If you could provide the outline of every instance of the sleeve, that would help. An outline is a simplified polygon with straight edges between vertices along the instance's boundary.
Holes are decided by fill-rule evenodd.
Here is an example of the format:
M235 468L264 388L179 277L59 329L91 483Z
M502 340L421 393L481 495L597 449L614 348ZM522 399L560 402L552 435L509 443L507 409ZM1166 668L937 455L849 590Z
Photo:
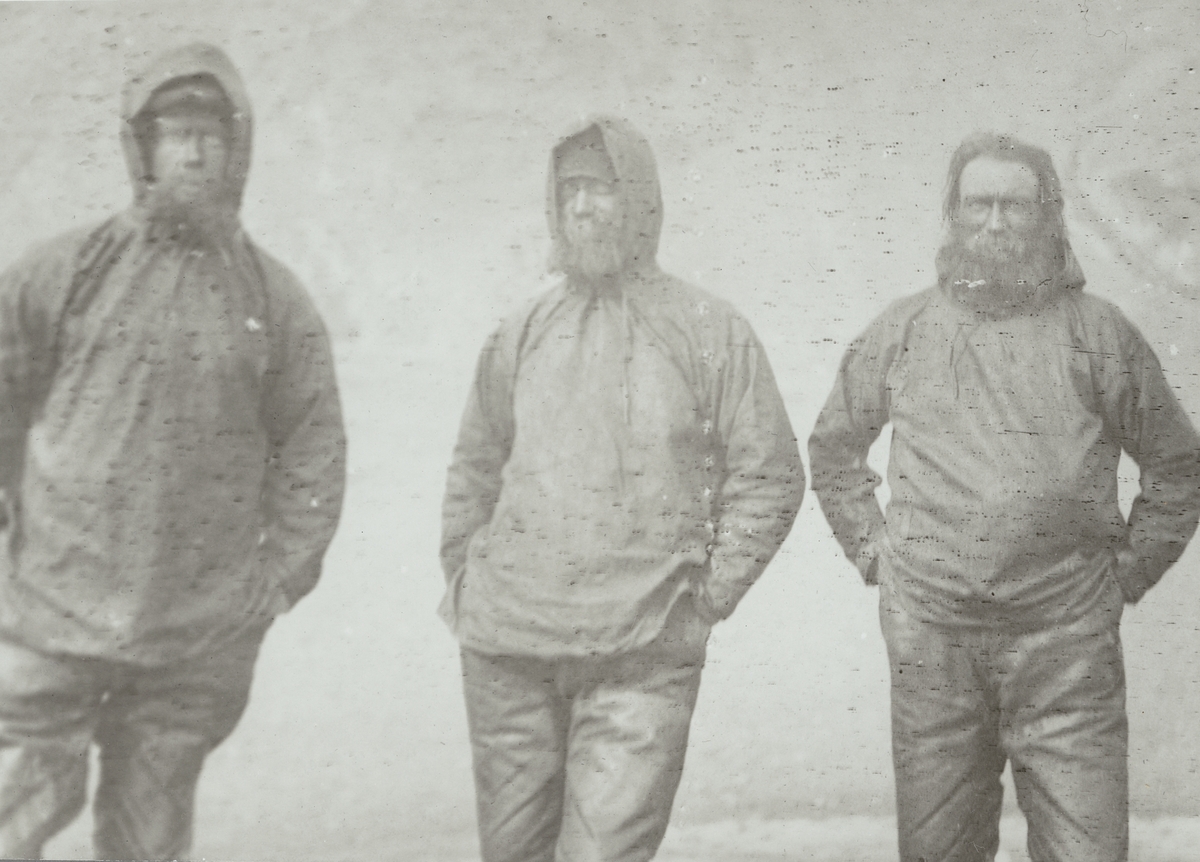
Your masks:
M70 257L64 253L39 262L26 262L14 266L0 276L0 489L10 496L15 494L23 466L26 437L34 414L47 395L54 371L56 344L57 316L52 306L63 291L60 282L66 277L66 268L61 264Z
M442 513L441 563L448 584L465 565L469 542L478 530L490 522L502 485L501 472L510 454L514 431L512 407L512 386L517 352L508 344L503 325L489 337L480 354L449 469Z
M714 429L724 450L724 472L715 498L713 534L710 550L710 573L696 588L697 603L702 615L712 622L728 617L765 569L791 530L805 491L806 479L794 434L764 350L747 323L736 319L732 325L728 357L718 377Z
M1117 576L1127 602L1137 602L1182 554L1200 522L1200 438L1167 382L1155 354L1132 324L1120 317L1119 355L1101 354L1105 361L1105 377L1099 388L1105 411L1105 420L1123 448L1140 468L1140 491L1133 502L1126 527L1124 546L1118 550Z
M284 298L281 318L272 322L277 328L263 407L264 421L269 440L270 454L263 492L264 533L260 551L267 576L278 585L288 609L314 588L321 573L323 556L334 535L339 520L344 493L346 442L330 344L324 325L299 285L291 285L291 295Z
M874 493L882 478L867 463L868 451L889 419L888 370L896 355L903 326L886 315L874 323L850 345L842 360L834 387L819 416L808 443L814 490L836 538L867 584L877 584L877 563L886 520Z

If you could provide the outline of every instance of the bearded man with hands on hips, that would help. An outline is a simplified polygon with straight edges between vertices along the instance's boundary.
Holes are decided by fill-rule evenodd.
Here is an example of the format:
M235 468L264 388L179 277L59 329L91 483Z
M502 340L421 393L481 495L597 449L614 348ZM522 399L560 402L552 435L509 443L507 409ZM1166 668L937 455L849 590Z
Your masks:
M938 284L893 304L850 345L809 442L814 491L839 542L868 584L879 584L881 622L891 668L892 730L900 852L902 862L963 862L993 859L998 848L1003 768L1010 761L1033 862L1119 862L1128 856L1127 721L1119 624L1124 604L1138 601L1182 554L1200 519L1200 441L1145 340L1116 307L1089 294L1066 235L1061 185L1048 152L1007 135L984 133L965 139L952 158L944 207L949 232L937 258ZM868 449L889 421L893 426L888 477L891 496L885 516L873 494L881 479L867 464ZM1140 490L1127 519L1118 508L1117 467L1124 451L1140 468Z

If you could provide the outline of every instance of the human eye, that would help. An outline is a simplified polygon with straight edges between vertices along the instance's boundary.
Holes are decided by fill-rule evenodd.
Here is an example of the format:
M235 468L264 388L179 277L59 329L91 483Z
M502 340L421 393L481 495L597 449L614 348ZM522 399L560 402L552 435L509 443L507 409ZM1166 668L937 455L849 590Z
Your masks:
M561 181L558 186L559 194L560 199L564 201L569 200L576 195L580 187L579 179L569 178Z
M968 217L975 219L983 218L989 215L992 209L992 201L987 199L979 198L969 198L964 203L963 210Z
M1024 199L1007 199L1002 202L1006 215L1022 218L1029 218L1035 213L1037 205L1035 201Z
M186 140L190 135L190 130L177 126L161 124L158 129L158 137L163 140L169 141L174 143Z

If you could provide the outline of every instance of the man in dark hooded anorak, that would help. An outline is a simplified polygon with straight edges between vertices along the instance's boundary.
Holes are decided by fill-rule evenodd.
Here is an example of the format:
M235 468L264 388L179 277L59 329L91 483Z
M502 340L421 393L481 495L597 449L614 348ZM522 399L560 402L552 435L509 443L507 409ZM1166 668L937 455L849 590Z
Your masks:
M1200 439L1174 396L1149 345L1117 308L1084 292L1084 277L1067 241L1060 184L1048 152L1005 135L984 134L966 139L952 159L944 210L950 233L937 258L938 284L892 305L851 344L809 443L814 488L835 535L868 584L880 584L880 619L891 665L892 731L901 862L992 860L998 850L1003 768L1010 760L1018 803L1028 819L1029 857L1040 862L1119 862L1128 856L1125 684L1119 629L1123 605L1138 601L1182 554L1200 519ZM887 422L892 424L886 517L874 496L881 478L867 465L867 452ZM1118 462L1124 450L1140 468L1140 490L1126 519L1118 507Z
M485 862L552 860L648 860L663 837L681 772L710 627L729 615L764 569L790 530L804 491L804 475L791 428L761 345L748 325L728 304L661 272L654 263L663 214L657 174L649 144L624 120L598 116L558 143L552 151L548 192L554 270L566 273L563 281L499 327L482 351L451 466L444 506L442 564L449 584L441 612L461 644L465 691L474 758L480 838Z
M100 746L100 774L95 803L95 854L104 859L175 859L190 848L194 790L206 755L232 731L246 704L258 647L271 621L314 587L340 514L345 443L327 336L305 292L291 274L251 242L239 226L238 211L250 157L251 112L238 74L219 49L194 44L160 57L125 88L121 135L135 189L134 205L100 225L70 233L37 248L0 277L0 480L6 502L5 552L0 559L0 857L39 858L44 842L75 817L86 801L88 748Z

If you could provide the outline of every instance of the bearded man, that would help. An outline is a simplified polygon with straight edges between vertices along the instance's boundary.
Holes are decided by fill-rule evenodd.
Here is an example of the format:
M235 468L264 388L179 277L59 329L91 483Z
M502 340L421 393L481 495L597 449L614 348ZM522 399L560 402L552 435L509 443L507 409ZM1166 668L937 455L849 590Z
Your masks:
M480 841L484 862L548 862L552 860L649 860L663 837L681 773L710 627L730 613L767 565L790 529L803 494L804 476L794 436L762 348L748 324L728 304L660 271L654 262L662 220L661 194L650 145L626 121L604 116L589 119L551 150L547 213L553 239L552 268L566 275L559 284L499 326L482 351L448 476L441 558L449 586L441 611L460 643L476 784Z
M249 162L252 114L241 82L226 56L209 45L192 45L163 55L127 83L120 134L134 186L134 205L100 225L73 232L35 249L0 278L0 484L6 494L7 526L0 566L0 857L40 858L44 842L75 817L86 801L88 747L99 745L101 772L95 802L95 855L103 859L177 859L190 848L195 787L206 755L232 731L246 704L258 647L272 620L313 588L340 514L345 442L325 329L298 281L243 234L237 216Z
M1124 603L1136 603L1182 553L1200 518L1200 440L1171 391L1151 348L1115 307L1083 292L1084 278L1066 238L1060 184L1048 152L1008 136L982 133L965 141L953 156L944 208L950 235L937 256L938 285L895 303L851 344L809 443L814 489L837 538L868 584L879 584L881 622L891 666L892 728L901 860L992 860L998 848L1002 769L1009 760L1033 860L1113 861L1127 859L1127 723L1119 623ZM886 518L874 496L880 478L867 466L867 451L888 421L892 426ZM1118 508L1117 469L1122 450L1140 467L1140 490L1127 519Z

